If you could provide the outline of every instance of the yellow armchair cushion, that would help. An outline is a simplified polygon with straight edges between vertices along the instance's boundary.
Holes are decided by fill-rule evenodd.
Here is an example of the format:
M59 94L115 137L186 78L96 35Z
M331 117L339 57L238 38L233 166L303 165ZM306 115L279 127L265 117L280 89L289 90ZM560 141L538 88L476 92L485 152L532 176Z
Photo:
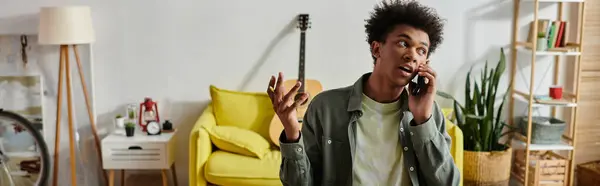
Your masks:
M212 85L210 87L210 92L212 101L212 105L217 125L224 126L234 126L254 131L266 139L269 139L269 124L274 115L273 107L268 94L257 92L249 92L235 91L217 88L216 86Z
M222 150L252 157L257 157L262 159L266 153L270 151L270 143L264 138L257 133L253 131L233 126L214 126L206 130L210 135L210 139L216 147Z
M282 184L279 178L279 170L281 163L281 153L277 150L272 150L266 153L264 159L253 158L241 155L218 150L211 155L211 156L207 162L205 168L205 173L204 175L209 182L218 185L254 185L259 186L282 185Z

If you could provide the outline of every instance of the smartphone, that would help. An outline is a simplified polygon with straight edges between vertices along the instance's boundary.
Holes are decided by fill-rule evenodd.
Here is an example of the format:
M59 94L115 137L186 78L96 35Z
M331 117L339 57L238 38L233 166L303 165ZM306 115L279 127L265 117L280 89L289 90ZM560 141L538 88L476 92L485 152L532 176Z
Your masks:
M426 87L425 77L416 74L414 78L413 76L411 83L413 86L413 88L411 92L412 95L419 95L426 91L427 85ZM424 63L429 64L430 61L428 60ZM417 79L416 81L415 83L415 79Z
M423 92L425 91L426 87L425 81L425 77L417 75L416 76L417 82L414 82L414 78L411 82L413 85L414 86L411 93L413 95L419 95Z

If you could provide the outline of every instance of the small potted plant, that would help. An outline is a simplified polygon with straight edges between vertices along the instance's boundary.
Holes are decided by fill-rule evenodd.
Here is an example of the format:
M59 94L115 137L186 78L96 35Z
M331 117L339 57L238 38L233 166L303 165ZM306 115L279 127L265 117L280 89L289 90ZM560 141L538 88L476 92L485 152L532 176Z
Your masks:
M548 39L547 41L545 32L539 32L537 38L537 45L536 50L539 51L546 51L548 47Z
M115 119L115 127L120 129L124 128L125 123L125 119L127 118L125 118L121 115L120 114L116 116Z
M130 104L129 106L128 104L126 111L127 111L128 119L131 120L135 120L136 118L136 109L134 104Z
M130 120L135 120L135 112L133 110L129 110L128 112L128 116Z
M136 125L132 122L127 122L125 125L126 136L129 137L134 136L135 126Z

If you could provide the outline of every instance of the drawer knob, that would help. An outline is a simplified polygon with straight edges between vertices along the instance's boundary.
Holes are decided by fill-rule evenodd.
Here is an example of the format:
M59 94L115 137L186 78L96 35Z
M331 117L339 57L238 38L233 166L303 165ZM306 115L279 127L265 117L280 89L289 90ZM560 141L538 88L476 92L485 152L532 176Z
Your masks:
M131 146L127 149L132 150L142 150L142 147L138 146Z

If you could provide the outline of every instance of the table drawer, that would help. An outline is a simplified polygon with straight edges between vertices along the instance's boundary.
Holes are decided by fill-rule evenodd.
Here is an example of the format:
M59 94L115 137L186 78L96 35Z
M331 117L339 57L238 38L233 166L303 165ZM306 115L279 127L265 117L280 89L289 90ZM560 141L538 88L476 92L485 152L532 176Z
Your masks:
M103 143L102 147L103 165L104 169L168 169L169 167L168 163L167 145L163 143L152 143L132 142L114 143Z

